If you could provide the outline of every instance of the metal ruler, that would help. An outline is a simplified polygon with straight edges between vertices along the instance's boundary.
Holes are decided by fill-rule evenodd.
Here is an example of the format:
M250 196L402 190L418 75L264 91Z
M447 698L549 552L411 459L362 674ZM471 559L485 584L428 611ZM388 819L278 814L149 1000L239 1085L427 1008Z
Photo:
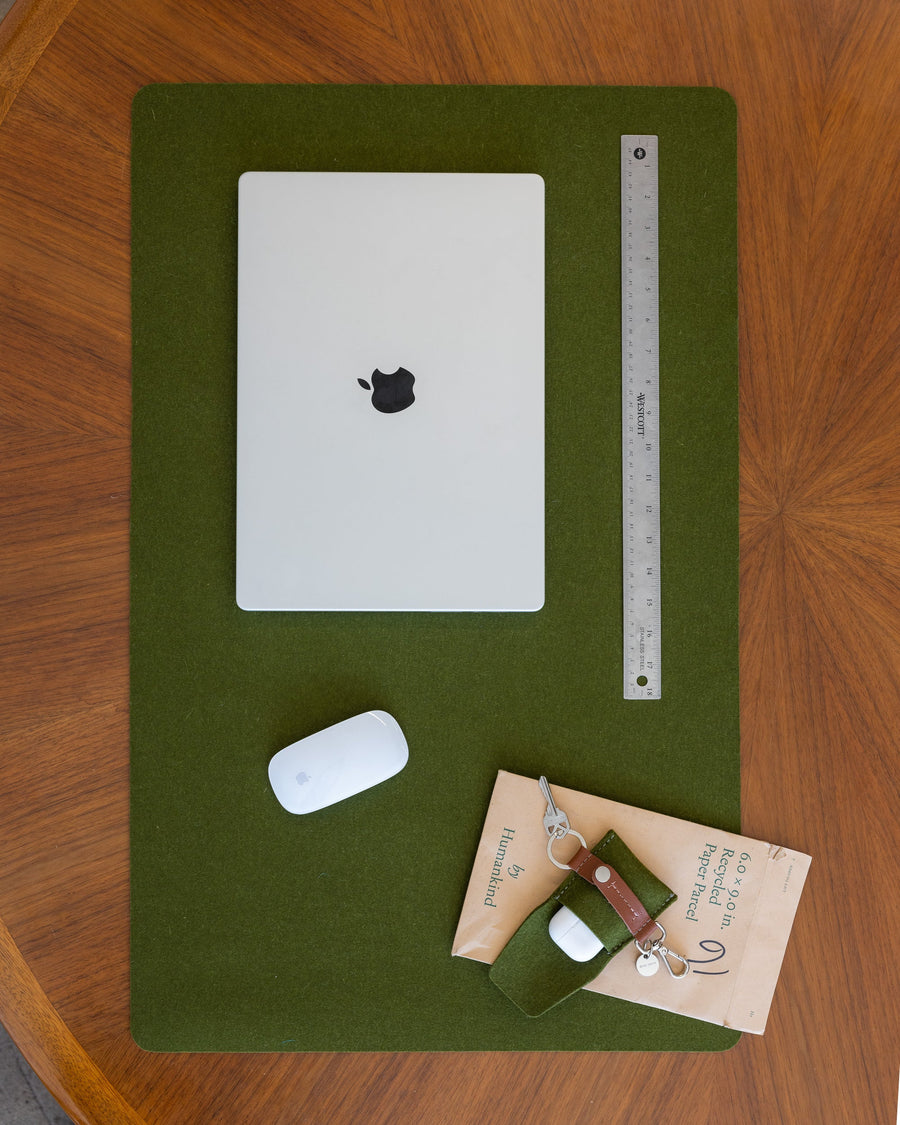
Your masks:
M661 695L661 653L660 488L659 341L658 136L649 135L626 135L621 138L622 393L623 518L623 634L624 698L629 699L658 699Z

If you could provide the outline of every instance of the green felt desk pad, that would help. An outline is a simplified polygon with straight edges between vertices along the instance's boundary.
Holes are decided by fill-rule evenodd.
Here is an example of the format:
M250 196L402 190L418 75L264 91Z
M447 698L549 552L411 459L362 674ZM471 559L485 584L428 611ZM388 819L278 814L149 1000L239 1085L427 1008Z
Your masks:
M735 1032L583 992L538 1019L528 1020L490 983L486 967L449 953L495 773L500 767L731 830L739 829L737 440L736 111L729 95L711 88L152 86L138 93L133 110L133 443L131 656L132 1028L138 1044L160 1050L724 1049L736 1040ZM246 613L234 601L236 274L237 180L247 170L538 172L546 180L546 605L536 614ZM658 133L660 166L663 699L622 700L621 579L619 140L622 133ZM307 818L285 813L267 786L267 761L281 746L370 707L394 713L408 737L410 764L390 782Z

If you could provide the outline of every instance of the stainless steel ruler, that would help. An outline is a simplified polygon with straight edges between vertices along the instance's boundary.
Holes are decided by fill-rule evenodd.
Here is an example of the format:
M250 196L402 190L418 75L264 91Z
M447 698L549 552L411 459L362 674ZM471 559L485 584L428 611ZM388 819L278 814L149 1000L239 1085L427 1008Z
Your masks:
M623 580L624 697L628 699L659 699L661 692L660 447L659 342L658 137L653 135L624 135L621 140L622 399L623 515Z

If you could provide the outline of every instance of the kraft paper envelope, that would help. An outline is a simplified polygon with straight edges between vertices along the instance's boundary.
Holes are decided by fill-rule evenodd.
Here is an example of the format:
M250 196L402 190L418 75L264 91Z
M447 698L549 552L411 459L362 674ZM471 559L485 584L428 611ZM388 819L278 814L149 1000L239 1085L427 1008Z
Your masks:
M809 856L785 848L553 785L554 800L591 847L612 828L645 865L679 896L659 917L667 932L666 946L691 961L691 972L680 981L661 970L647 979L636 972L634 946L625 947L587 988L593 992L681 1014L736 1030L763 1033L790 931L811 860ZM501 771L495 784L451 953L490 965L528 915L549 897L568 874L550 863L542 820L546 805L536 780ZM564 858L564 841L554 848ZM497 991L497 1004L509 1002Z

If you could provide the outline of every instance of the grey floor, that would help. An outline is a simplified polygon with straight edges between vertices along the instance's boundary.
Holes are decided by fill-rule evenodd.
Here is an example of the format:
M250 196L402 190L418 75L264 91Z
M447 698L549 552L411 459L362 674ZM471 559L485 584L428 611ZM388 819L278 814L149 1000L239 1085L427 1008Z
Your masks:
M62 1111L34 1074L11 1040L5 1028L0 1023L0 1125L70 1125L70 1119ZM12 6L13 0L0 0L0 21Z
M0 1023L0 1124L5 1125L71 1125L70 1119L60 1108L54 1099L41 1084L13 1043L4 1027Z

